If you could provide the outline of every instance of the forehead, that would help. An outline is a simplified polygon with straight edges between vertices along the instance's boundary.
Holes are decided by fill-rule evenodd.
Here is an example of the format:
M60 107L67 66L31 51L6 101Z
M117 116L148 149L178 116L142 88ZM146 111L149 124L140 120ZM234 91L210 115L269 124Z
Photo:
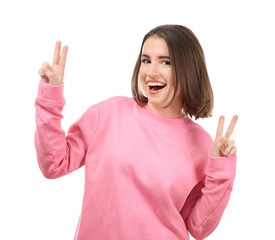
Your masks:
M142 53L144 54L151 55L164 55L169 56L169 52L168 47L165 40L158 36L154 35L150 37L144 42L144 44L142 49Z

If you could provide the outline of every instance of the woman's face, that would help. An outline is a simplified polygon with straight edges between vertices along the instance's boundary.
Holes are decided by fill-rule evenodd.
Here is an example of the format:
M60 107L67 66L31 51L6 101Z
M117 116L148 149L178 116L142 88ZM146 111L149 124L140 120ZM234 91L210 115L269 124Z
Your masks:
M163 38L156 36L150 36L145 42L143 46L141 60L141 64L139 74L140 80L144 91L148 100L148 107L155 112L168 117L180 117L182 110L182 103L181 98L179 92L176 96L172 103L168 108L164 108L171 100L173 96L175 88L174 79L174 73L173 68L171 64L170 59L168 48L166 42Z

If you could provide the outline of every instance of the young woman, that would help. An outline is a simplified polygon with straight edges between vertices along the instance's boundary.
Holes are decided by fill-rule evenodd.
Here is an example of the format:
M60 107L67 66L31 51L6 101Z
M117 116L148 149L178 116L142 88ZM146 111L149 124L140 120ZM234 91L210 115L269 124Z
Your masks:
M236 161L236 147L230 138L238 117L234 116L224 136L223 133L224 117L220 117L214 142L206 131L191 119L210 117L213 106L213 95L205 63L203 51L196 37L188 28L178 25L163 25L155 28L145 35L133 74L132 81L133 98L123 97L113 97L90 107L69 129L67 137L61 127L62 109L65 103L63 92L63 77L68 47L64 46L61 54L61 43L57 41L52 65L45 63L39 71L41 79L36 100L36 125L35 141L39 165L46 178L59 178L85 165L85 188L82 211L74 240L108 240L147 240L189 240L189 231L195 239L202 239L209 235L217 226L229 199L235 175Z

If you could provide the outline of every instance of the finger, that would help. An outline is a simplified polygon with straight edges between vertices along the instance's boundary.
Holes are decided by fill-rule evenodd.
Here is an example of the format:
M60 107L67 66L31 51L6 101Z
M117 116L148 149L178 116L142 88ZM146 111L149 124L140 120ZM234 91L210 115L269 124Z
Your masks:
M42 73L42 68L40 68L39 71L38 71L41 78L41 81L45 83L49 83L49 79L48 78L44 73L43 71Z
M38 73L42 79L43 78L46 77L45 73L43 71L41 67L38 72ZM44 69L44 71L45 71L45 70Z
M55 47L55 49L53 59L53 65L56 64L60 63L59 62L60 55L61 43L60 41L57 41Z
M68 49L68 46L64 46L62 50L62 53L60 57L59 64L64 70L66 62L66 61Z
M224 120L224 116L221 116L219 119L219 121L216 134L215 141L218 141L223 135Z
M228 155L231 151L235 144L235 141L233 140L229 140L227 145L224 151L223 152L224 155L227 156L228 156Z
M228 154L227 157L234 156L236 156L237 152L237 148L234 146Z
M226 132L225 137L229 139L231 136L235 127L236 123L238 119L238 116L236 115L234 115L230 123L229 127L228 127Z
M48 62L44 62L42 65L41 69L40 70L40 76L45 75L46 71L50 70L51 72L52 70L52 69Z
M49 82L49 81L53 76L54 75L51 67L48 62L44 62L40 70L41 77L45 82Z
M50 69L47 69L45 72L45 76L49 79L51 79L52 78L54 74L53 73Z

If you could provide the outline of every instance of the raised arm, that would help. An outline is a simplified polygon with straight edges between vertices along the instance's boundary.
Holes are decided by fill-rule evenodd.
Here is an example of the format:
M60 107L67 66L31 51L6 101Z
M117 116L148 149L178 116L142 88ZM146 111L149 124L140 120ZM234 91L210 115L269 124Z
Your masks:
M208 236L217 226L228 203L232 190L236 168L236 148L234 145L234 141L230 139L231 135L233 132L238 117L234 115L225 135L223 136L224 117L220 117L216 135L211 152L208 157L208 163L205 170L205 178L199 183L196 186L189 195L189 196L182 211L182 215L189 231L194 238L200 240Z
M41 78L35 104L36 111L35 116L36 123L35 140L35 144L37 155L37 159L41 170L46 178L57 178L67 174L79 168L85 164L85 157L88 146L96 130L98 123L98 113L97 104L91 107L69 128L67 136L61 127L62 111L65 104L65 99L63 93L64 86L63 81L65 65L68 48L69 47L65 46L60 57L60 53L61 43L57 41L53 59L53 63L51 66L45 62L39 71Z

